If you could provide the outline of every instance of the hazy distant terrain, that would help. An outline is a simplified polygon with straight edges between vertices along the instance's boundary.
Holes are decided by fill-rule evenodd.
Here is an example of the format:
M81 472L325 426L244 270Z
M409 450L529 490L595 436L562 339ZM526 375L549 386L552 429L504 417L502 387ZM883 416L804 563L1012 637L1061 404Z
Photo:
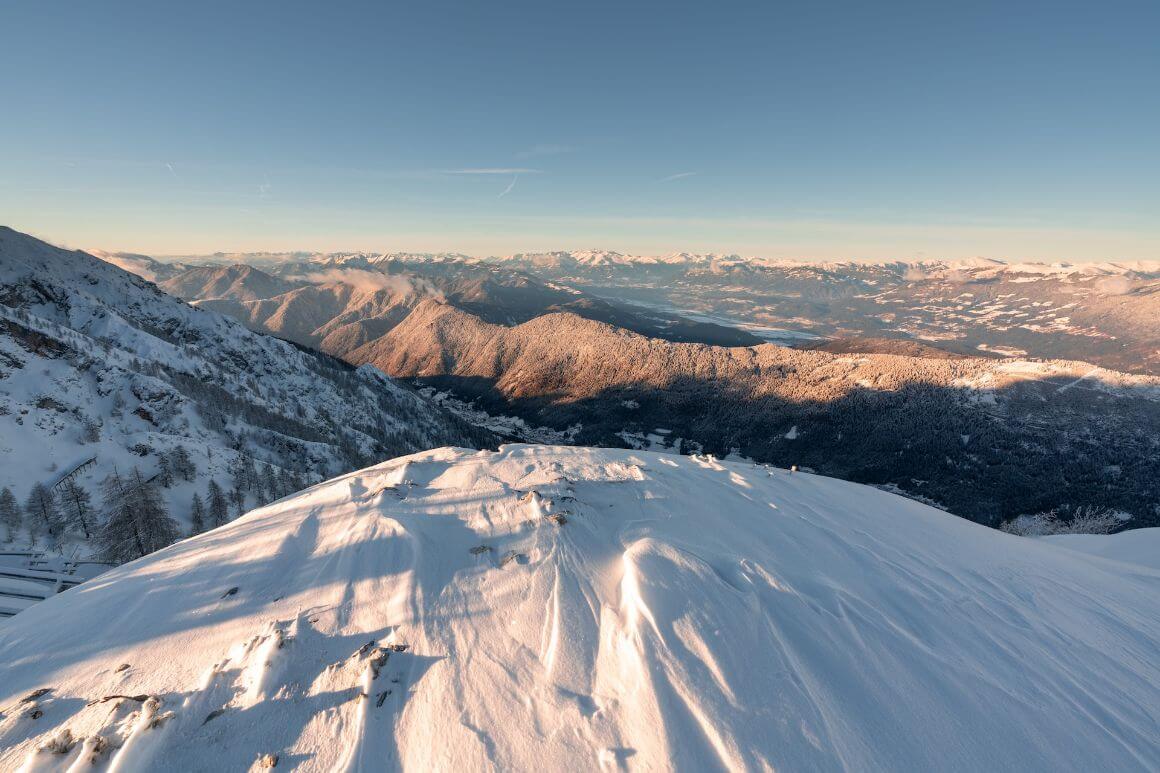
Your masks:
M773 340L784 339L783 329L828 338L871 337L910 339L956 352L1080 360L1127 372L1160 374L1160 263L1048 266L1040 264L1008 265L992 261L867 264L806 264L783 261L749 261L731 257L678 255L665 258L640 258L609 253L554 253L511 257L504 264L605 297L736 323Z
M573 310L562 293L573 295L573 306L598 308L584 316L671 340L742 346L764 341L807 347L823 346L833 339L854 339L839 347L882 352L882 346L863 339L895 339L961 354L1079 360L1126 372L1160 375L1160 262L1065 264L1006 264L988 260L914 263L816 263L706 255L630 256L609 251L531 253L484 259L457 255L312 255L306 254L183 256L180 267L206 262L251 264L281 276L322 266L426 275L463 282L465 276L525 277L509 295L525 294L534 283L544 295L530 306L525 299L514 304L519 312L497 319L494 291L473 308L464 292L455 303L491 322L525 322L536 311ZM144 270L167 280L178 273L167 267ZM676 316L686 328L667 332ZM656 317L652 330L639 321ZM737 338L719 332L720 327L734 330Z
M728 453L889 487L991 525L1025 512L1098 504L1132 515L1132 526L1160 522L1160 380L1098 367L1123 362L1125 371L1155 371L1157 273L1147 266L1023 267L983 262L954 265L809 265L689 256L635 258L609 253L555 253L488 260L436 255L259 256L254 267L237 261L170 273L160 286L201 306L232 315L252 327L433 388L432 396L464 417L514 439Z

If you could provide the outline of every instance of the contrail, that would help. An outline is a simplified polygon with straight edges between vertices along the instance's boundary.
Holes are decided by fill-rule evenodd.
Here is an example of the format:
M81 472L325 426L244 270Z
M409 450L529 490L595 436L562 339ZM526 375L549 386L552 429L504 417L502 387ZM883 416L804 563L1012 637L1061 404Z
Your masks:
M515 185L519 175L516 174L506 188L499 194L498 198L502 198L512 191Z

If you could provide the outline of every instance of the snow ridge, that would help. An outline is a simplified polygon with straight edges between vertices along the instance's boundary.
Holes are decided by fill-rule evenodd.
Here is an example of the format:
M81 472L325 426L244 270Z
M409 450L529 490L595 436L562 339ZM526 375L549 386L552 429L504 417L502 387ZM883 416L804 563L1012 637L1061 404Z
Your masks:
M0 631L0 769L53 759L59 770L89 758L95 768L239 769L273 757L302 770L481 769L768 769L1147 770L1160 765L1154 722L1160 711L1160 571L990 530L885 492L800 472L650 452L508 445L495 452L444 449L408 456L335 479L124 567L24 612Z

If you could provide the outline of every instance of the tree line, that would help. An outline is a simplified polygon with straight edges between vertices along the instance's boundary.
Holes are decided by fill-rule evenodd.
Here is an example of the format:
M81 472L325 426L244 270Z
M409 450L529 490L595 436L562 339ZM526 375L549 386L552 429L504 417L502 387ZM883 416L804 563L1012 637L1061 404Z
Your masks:
M125 563L165 547L181 539L224 525L245 512L251 496L259 506L292 493L309 485L303 475L267 464L258 465L250 456L238 453L230 467L230 486L228 490L211 478L204 494L194 492L188 510L189 531L185 534L170 513L161 492L179 481L194 482L198 469L186 448L178 446L170 452L159 456L157 473L147 477L136 465L125 474L115 469L99 483L100 507L94 506L92 493L72 476L54 485L37 481L22 505L8 487L0 488L0 527L4 527L6 542L14 542L23 529L33 547L43 540L54 549L70 534L94 543L97 558L115 564Z

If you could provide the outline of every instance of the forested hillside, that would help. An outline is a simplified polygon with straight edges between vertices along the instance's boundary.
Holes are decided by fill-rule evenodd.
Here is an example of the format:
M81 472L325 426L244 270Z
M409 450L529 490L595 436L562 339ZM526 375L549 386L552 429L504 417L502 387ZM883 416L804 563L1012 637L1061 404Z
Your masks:
M84 253L64 251L6 228L0 228L0 495L0 544L97 553L117 563L152 551L188 533L222 524L250 507L292 493L308 483L397 454L441 444L478 445L489 441L488 434L454 418L371 367L359 368L246 329L230 319L188 306L135 276Z
M665 342L569 315L547 315L515 327L489 325L461 311L429 300L386 336L345 355L352 363L371 363L395 376L419 378L496 414L514 413L534 424L563 429L580 425L573 442L602 445L638 443L652 433L664 445L742 456L778 464L806 466L836 477L889 486L992 526L1024 513L1093 505L1129 513L1135 526L1160 523L1160 378L1122 375L1080 363L835 354L773 346L727 348Z

